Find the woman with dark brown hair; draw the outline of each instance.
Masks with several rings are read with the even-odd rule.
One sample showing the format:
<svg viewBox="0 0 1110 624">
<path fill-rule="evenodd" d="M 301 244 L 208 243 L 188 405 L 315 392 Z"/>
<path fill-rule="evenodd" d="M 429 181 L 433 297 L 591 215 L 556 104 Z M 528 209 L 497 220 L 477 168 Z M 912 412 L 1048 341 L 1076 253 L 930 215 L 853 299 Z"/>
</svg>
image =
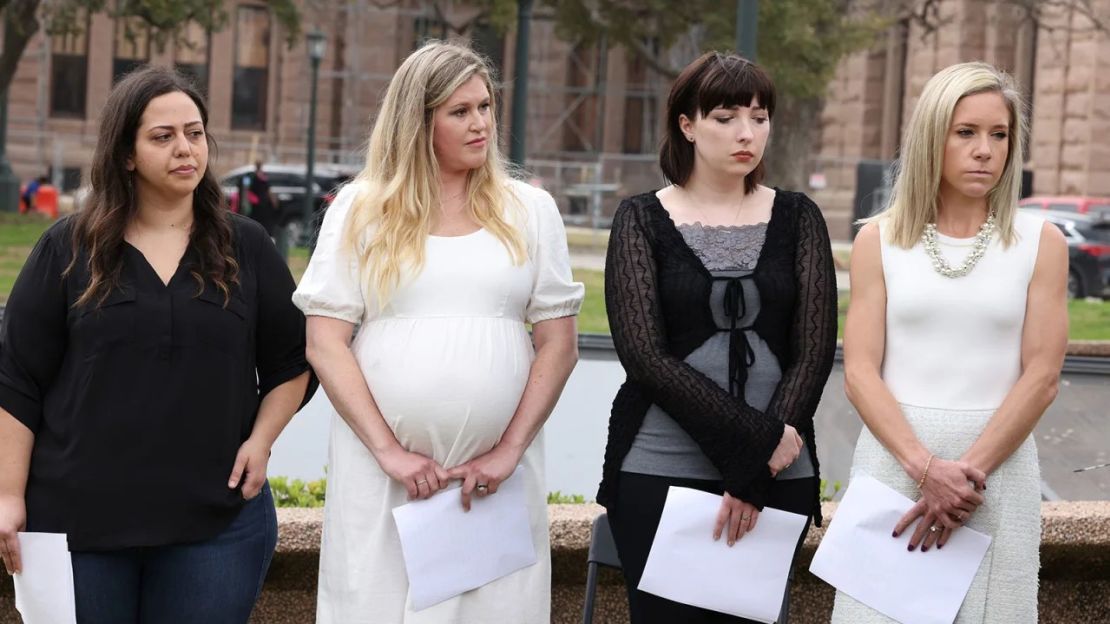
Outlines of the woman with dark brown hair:
<svg viewBox="0 0 1110 624">
<path fill-rule="evenodd" d="M 614 344 L 628 377 L 614 401 L 599 502 L 606 506 L 628 588 L 632 622 L 741 622 L 745 620 L 668 600 L 637 590 L 670 486 L 694 488 L 724 496 L 710 540 L 724 537 L 730 546 L 753 528 L 764 505 L 820 519 L 813 416 L 831 368 L 837 331 L 836 288 L 829 237 L 819 208 L 804 194 L 762 186 L 764 154 L 775 108 L 775 87 L 761 68 L 738 56 L 708 53 L 690 64 L 674 83 L 668 101 L 661 165 L 670 186 L 623 200 L 614 218 L 606 263 L 606 302 Z M 780 624 L 787 618 L 785 597 Z"/>
<path fill-rule="evenodd" d="M 78 623 L 158 622 L 245 623 L 252 609 L 276 543 L 276 515 L 265 478 L 269 451 L 278 434 L 315 388 L 305 356 L 304 318 L 290 301 L 295 283 L 266 233 L 256 223 L 228 212 L 224 197 L 208 166 L 210 142 L 206 104 L 192 85 L 171 69 L 143 68 L 120 80 L 105 104 L 91 175 L 92 193 L 86 211 L 55 223 L 40 239 L 19 276 L 8 301 L 0 342 L 0 553 L 10 574 L 22 569 L 17 531 L 66 533 L 72 558 Z"/>
</svg>

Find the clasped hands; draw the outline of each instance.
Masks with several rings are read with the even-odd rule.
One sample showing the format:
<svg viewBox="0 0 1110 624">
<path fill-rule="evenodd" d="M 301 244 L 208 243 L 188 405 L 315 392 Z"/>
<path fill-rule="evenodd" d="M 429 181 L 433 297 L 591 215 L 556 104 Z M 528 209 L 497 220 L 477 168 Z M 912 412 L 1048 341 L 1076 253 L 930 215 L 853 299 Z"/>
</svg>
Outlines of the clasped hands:
<svg viewBox="0 0 1110 624">
<path fill-rule="evenodd" d="M 920 519 L 908 545 L 908 550 L 913 551 L 920 545 L 922 552 L 927 552 L 934 544 L 941 549 L 956 529 L 963 525 L 985 500 L 981 492 L 986 489 L 986 474 L 964 461 L 949 461 L 933 456 L 921 486 L 922 496 L 894 527 L 892 537 L 898 537 L 916 521 Z"/>
<path fill-rule="evenodd" d="M 399 445 L 377 456 L 377 461 L 387 475 L 405 487 L 410 500 L 426 499 L 448 486 L 451 480 L 462 480 L 461 496 L 463 508 L 469 512 L 473 496 L 485 496 L 496 493 L 501 483 L 512 475 L 523 454 L 523 450 L 500 442 L 489 451 L 453 468 L 446 469 L 431 458 L 415 452 L 405 450 Z"/>
</svg>

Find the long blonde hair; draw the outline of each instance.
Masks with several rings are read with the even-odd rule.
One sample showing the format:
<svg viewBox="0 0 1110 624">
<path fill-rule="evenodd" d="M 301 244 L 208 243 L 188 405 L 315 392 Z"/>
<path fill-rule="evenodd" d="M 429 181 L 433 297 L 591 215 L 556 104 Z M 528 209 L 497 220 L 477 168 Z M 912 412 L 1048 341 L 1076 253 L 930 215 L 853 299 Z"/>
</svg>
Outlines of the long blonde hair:
<svg viewBox="0 0 1110 624">
<path fill-rule="evenodd" d="M 889 243 L 909 249 L 920 240 L 926 224 L 936 221 L 939 188 L 941 183 L 946 142 L 954 110 L 959 101 L 966 96 L 987 92 L 999 92 L 1010 111 L 1009 148 L 1006 164 L 998 183 L 988 194 L 988 210 L 993 211 L 1002 243 L 1007 246 L 1015 241 L 1013 224 L 1021 188 L 1021 174 L 1027 130 L 1025 103 L 1011 77 L 997 68 L 981 61 L 953 65 L 941 70 L 927 82 L 904 132 L 893 192 L 887 207 L 882 213 L 862 221 L 887 220 L 887 237 Z"/>
<path fill-rule="evenodd" d="M 433 148 L 434 112 L 461 86 L 476 75 L 482 79 L 491 97 L 490 116 L 495 119 L 495 90 L 488 65 L 478 54 L 460 45 L 431 41 L 408 56 L 394 75 L 388 87 L 370 137 L 365 167 L 353 182 L 358 188 L 346 226 L 346 244 L 356 253 L 362 278 L 382 309 L 406 275 L 415 275 L 422 269 L 434 212 L 440 205 L 439 167 Z M 521 209 L 519 201 L 512 192 L 507 166 L 499 151 L 496 123 L 491 122 L 486 161 L 467 175 L 467 212 L 471 218 L 503 243 L 518 266 L 527 256 L 523 237 L 509 211 Z M 374 233 L 366 240 L 370 227 Z"/>
</svg>

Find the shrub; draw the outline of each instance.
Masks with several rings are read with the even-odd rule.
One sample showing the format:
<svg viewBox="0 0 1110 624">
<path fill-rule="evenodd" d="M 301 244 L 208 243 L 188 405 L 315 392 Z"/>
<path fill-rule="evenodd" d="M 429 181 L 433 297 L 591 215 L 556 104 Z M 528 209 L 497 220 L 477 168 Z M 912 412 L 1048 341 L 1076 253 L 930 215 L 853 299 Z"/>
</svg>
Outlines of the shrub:
<svg viewBox="0 0 1110 624">
<path fill-rule="evenodd" d="M 548 493 L 547 500 L 547 504 L 584 504 L 587 502 L 584 496 L 579 494 L 564 494 L 560 491 L 556 491 Z"/>
<path fill-rule="evenodd" d="M 322 507 L 324 504 L 326 488 L 326 478 L 306 482 L 299 479 L 289 480 L 285 477 L 278 476 L 269 478 L 270 485 L 275 503 L 277 507 Z"/>
</svg>

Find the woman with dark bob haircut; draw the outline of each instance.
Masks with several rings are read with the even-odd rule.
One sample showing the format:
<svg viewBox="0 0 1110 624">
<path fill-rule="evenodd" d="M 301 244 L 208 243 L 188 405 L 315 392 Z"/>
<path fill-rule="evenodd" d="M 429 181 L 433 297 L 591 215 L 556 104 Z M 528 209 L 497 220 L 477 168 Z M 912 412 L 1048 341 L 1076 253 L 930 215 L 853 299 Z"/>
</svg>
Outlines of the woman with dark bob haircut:
<svg viewBox="0 0 1110 624">
<path fill-rule="evenodd" d="M 762 186 L 764 156 L 775 108 L 774 84 L 760 67 L 738 56 L 708 52 L 685 68 L 673 85 L 668 100 L 661 166 L 670 186 L 623 200 L 614 217 L 606 264 L 605 295 L 614 344 L 627 376 L 613 403 L 599 502 L 606 505 L 628 588 L 632 622 L 741 622 L 745 620 L 681 604 L 637 590 L 670 486 L 689 487 L 724 496 L 710 540 L 725 538 L 730 546 L 753 528 L 764 505 L 820 519 L 813 416 L 832 365 L 837 331 L 836 285 L 829 238 L 820 210 L 805 194 Z M 779 622 L 786 622 L 786 597 Z"/>
<path fill-rule="evenodd" d="M 279 433 L 315 388 L 305 356 L 305 320 L 290 300 L 295 283 L 265 231 L 250 220 L 229 213 L 221 190 L 209 168 L 208 113 L 203 99 L 188 81 L 170 69 L 142 68 L 117 83 L 104 106 L 91 174 L 91 195 L 86 209 L 53 225 L 39 240 L 15 283 L 7 305 L 0 343 L 0 553 L 9 574 L 22 570 L 18 530 L 66 534 L 71 552 L 78 623 L 246 623 L 257 597 L 276 542 L 276 515 L 265 477 L 269 451 Z"/>
</svg>

